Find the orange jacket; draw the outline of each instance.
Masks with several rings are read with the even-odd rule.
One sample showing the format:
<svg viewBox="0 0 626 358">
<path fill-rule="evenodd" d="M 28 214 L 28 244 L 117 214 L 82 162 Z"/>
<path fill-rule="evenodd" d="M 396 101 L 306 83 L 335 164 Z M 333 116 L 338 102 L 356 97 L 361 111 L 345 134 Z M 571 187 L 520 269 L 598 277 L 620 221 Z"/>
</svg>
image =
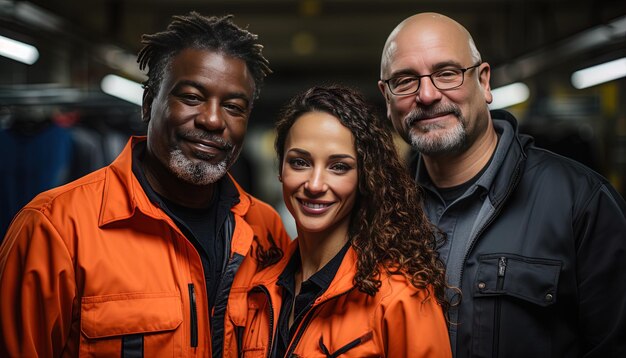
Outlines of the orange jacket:
<svg viewBox="0 0 626 358">
<path fill-rule="evenodd" d="M 316 300 L 312 308 L 302 319 L 286 356 L 308 357 L 451 357 L 450 345 L 445 321 L 441 308 L 432 297 L 427 297 L 427 290 L 418 290 L 402 276 L 382 274 L 382 285 L 377 294 L 373 297 L 359 291 L 352 285 L 356 269 L 356 252 L 350 247 L 333 280 L 326 291 Z M 250 288 L 232 287 L 228 311 L 232 316 L 247 319 L 233 322 L 241 333 L 239 342 L 243 357 L 266 357 L 274 340 L 281 306 L 281 288 L 275 284 L 297 246 L 295 241 L 281 262 L 260 272 L 254 277 Z M 242 314 L 241 310 L 246 310 L 248 315 Z"/>
<path fill-rule="evenodd" d="M 143 347 L 144 356 L 152 357 L 211 356 L 211 337 L 204 274 L 199 254 L 166 213 L 151 203 L 131 170 L 131 146 L 144 139 L 137 137 L 131 139 L 121 154 L 111 165 L 68 184 L 40 194 L 22 209 L 14 219 L 0 248 L 0 357 L 48 357 L 88 355 L 120 357 L 122 348 Z M 231 253 L 220 287 L 226 296 L 234 278 L 240 284 L 246 284 L 257 270 L 256 256 L 247 254 L 256 251 L 259 242 L 266 250 L 269 246 L 267 239 L 270 234 L 278 246 L 286 247 L 289 240 L 278 215 L 272 208 L 250 196 L 237 186 L 241 201 L 233 207 L 235 226 L 231 241 Z M 218 296 L 213 315 L 223 315 L 228 297 Z M 223 337 L 233 337 L 230 320 L 224 320 Z M 224 343 L 227 351 L 235 342 L 230 339 Z"/>
</svg>

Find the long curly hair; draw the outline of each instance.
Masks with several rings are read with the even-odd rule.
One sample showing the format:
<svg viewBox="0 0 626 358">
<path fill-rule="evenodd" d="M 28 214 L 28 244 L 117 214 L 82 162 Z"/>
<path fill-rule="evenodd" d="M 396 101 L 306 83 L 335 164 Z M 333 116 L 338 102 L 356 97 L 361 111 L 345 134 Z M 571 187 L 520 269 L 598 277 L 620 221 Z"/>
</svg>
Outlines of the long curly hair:
<svg viewBox="0 0 626 358">
<path fill-rule="evenodd" d="M 205 17 L 196 12 L 191 12 L 186 15 L 173 16 L 171 22 L 165 31 L 152 34 L 143 34 L 141 40 L 143 47 L 138 54 L 137 60 L 141 71 L 148 67 L 147 79 L 143 84 L 145 89 L 149 91 L 154 95 L 158 92 L 164 74 L 173 58 L 183 50 L 190 48 L 212 50 L 244 60 L 253 77 L 255 84 L 254 98 L 258 98 L 264 79 L 271 71 L 268 60 L 262 54 L 263 47 L 258 41 L 258 35 L 241 28 L 232 22 L 233 15 L 228 15 L 220 17 Z"/>
<path fill-rule="evenodd" d="M 438 231 L 429 221 L 422 208 L 422 193 L 409 174 L 405 164 L 400 160 L 393 141 L 390 126 L 376 113 L 359 92 L 347 87 L 334 85 L 321 87 L 314 87 L 295 97 L 283 108 L 276 126 L 277 136 L 275 142 L 275 149 L 278 155 L 280 172 L 284 158 L 285 141 L 291 127 L 303 114 L 316 111 L 331 114 L 353 133 L 356 148 L 358 172 L 358 194 L 349 225 L 349 239 L 358 256 L 357 271 L 353 282 L 359 290 L 373 296 L 381 286 L 381 266 L 391 275 L 404 274 L 413 286 L 423 289 L 431 287 L 436 300 L 447 310 L 449 304 L 445 298 L 446 283 L 445 278 L 445 267 L 438 255 Z"/>
</svg>

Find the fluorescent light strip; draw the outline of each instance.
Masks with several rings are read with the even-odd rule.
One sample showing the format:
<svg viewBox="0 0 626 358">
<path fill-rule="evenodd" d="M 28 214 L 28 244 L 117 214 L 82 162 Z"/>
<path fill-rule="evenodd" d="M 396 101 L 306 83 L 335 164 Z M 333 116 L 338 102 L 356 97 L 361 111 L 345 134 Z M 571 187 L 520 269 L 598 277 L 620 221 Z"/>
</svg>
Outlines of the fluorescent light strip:
<svg viewBox="0 0 626 358">
<path fill-rule="evenodd" d="M 489 107 L 491 109 L 499 109 L 509 107 L 513 105 L 521 103 L 525 101 L 529 98 L 529 88 L 525 84 L 520 82 L 518 82 L 491 90 L 493 96 L 493 100 Z"/>
<path fill-rule="evenodd" d="M 626 77 L 626 57 L 594 66 L 574 72 L 571 77 L 571 82 L 574 87 L 578 89 L 583 89 L 620 78 Z"/>
<path fill-rule="evenodd" d="M 142 106 L 143 88 L 139 83 L 111 74 L 104 77 L 101 82 L 101 89 L 106 93 L 113 96 L 138 105 Z"/>
<path fill-rule="evenodd" d="M 0 36 L 0 55 L 26 64 L 31 65 L 36 62 L 39 57 L 39 53 L 36 47 L 2 36 Z"/>
</svg>

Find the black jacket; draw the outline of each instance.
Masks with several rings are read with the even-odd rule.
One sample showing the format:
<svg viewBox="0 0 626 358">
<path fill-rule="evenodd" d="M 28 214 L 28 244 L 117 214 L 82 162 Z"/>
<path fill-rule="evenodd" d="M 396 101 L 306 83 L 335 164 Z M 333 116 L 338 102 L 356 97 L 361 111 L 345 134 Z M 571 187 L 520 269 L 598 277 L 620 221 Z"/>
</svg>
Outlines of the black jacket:
<svg viewBox="0 0 626 358">
<path fill-rule="evenodd" d="M 463 261 L 460 279 L 463 296 L 458 315 L 456 357 L 626 357 L 626 202 L 603 177 L 577 162 L 534 146 L 532 137 L 517 134 L 517 121 L 506 111 L 492 111 L 493 120 L 505 120 L 513 126 L 515 133 L 512 143 L 489 191 L 487 205 L 492 205 L 478 221 L 482 223 L 471 239 Z"/>
</svg>

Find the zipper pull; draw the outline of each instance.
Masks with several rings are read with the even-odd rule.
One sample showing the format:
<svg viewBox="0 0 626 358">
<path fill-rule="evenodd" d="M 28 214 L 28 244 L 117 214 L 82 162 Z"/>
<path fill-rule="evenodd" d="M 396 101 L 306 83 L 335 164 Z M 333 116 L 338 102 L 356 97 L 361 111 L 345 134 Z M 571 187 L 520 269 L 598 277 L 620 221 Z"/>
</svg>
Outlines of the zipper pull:
<svg viewBox="0 0 626 358">
<path fill-rule="evenodd" d="M 498 267 L 498 277 L 504 277 L 505 275 L 506 268 L 507 264 L 507 260 L 506 257 L 501 257 L 499 258 Z"/>
</svg>

